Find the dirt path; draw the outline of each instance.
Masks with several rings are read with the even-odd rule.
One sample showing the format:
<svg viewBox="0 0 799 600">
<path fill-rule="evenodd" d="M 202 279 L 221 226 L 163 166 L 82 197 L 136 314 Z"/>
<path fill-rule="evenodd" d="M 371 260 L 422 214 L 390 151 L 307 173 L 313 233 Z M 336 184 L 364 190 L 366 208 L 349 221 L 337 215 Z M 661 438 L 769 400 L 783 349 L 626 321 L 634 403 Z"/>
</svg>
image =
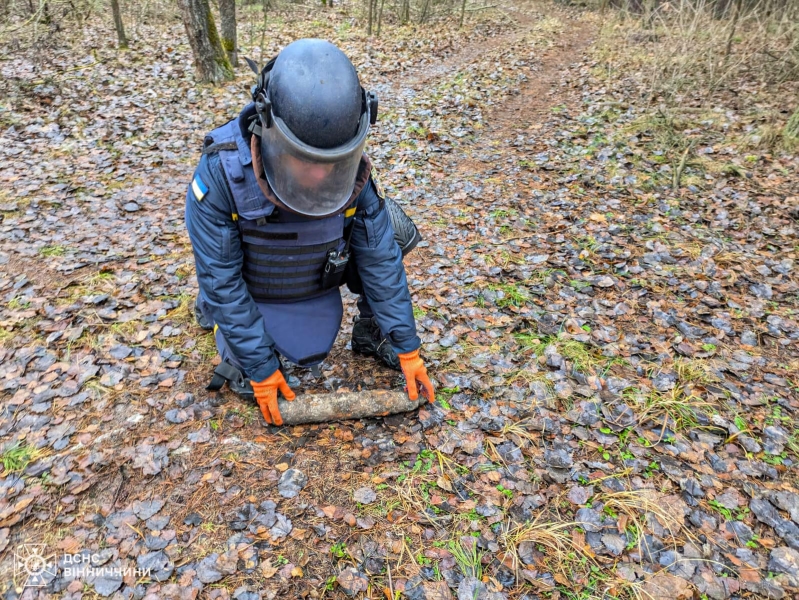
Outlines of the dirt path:
<svg viewBox="0 0 799 600">
<path fill-rule="evenodd" d="M 496 139 L 505 139 L 513 135 L 517 135 L 523 130 L 540 127 L 540 121 L 548 116 L 552 108 L 570 99 L 568 93 L 564 93 L 565 77 L 570 75 L 570 67 L 581 62 L 584 57 L 582 52 L 591 45 L 596 32 L 595 24 L 573 19 L 568 24 L 564 32 L 552 40 L 552 45 L 543 51 L 538 62 L 533 66 L 531 75 L 517 93 L 513 95 L 502 105 L 490 113 L 489 120 L 490 135 Z"/>
</svg>

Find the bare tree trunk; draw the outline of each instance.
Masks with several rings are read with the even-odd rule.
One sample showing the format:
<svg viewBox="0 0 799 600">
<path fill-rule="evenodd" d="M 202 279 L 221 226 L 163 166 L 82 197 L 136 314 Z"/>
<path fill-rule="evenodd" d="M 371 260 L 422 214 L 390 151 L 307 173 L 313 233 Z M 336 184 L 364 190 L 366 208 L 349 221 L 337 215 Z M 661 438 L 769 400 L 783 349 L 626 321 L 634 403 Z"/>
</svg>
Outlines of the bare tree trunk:
<svg viewBox="0 0 799 600">
<path fill-rule="evenodd" d="M 652 28 L 656 4 L 656 0 L 644 0 L 643 4 L 644 20 L 644 28 L 648 30 Z"/>
<path fill-rule="evenodd" d="M 118 0 L 111 0 L 111 4 L 115 27 L 118 39 L 118 45 L 119 49 L 128 49 L 128 41 L 125 32 Z"/>
<path fill-rule="evenodd" d="M 236 67 L 238 63 L 237 54 L 237 34 L 236 11 L 236 0 L 219 0 L 219 4 L 222 39 L 222 46 L 226 52 L 228 60 L 233 67 Z"/>
<path fill-rule="evenodd" d="M 211 12 L 208 0 L 178 0 L 190 44 L 192 48 L 197 76 L 199 81 L 217 84 L 233 78 L 233 72 L 222 44 Z"/>
<path fill-rule="evenodd" d="M 725 18 L 728 14 L 731 6 L 732 0 L 716 0 L 713 5 L 715 18 L 720 19 Z"/>
<path fill-rule="evenodd" d="M 737 0 L 734 9 L 733 19 L 730 27 L 730 31 L 728 36 L 724 58 L 724 65 L 726 68 L 730 56 L 738 22 L 742 7 L 742 0 Z"/>
<path fill-rule="evenodd" d="M 270 5 L 268 0 L 262 0 L 263 19 L 260 42 L 259 43 L 259 47 L 260 51 L 259 55 L 261 63 L 265 64 L 268 59 L 264 55 L 264 43 L 268 17 L 268 10 Z"/>
<path fill-rule="evenodd" d="M 374 4 L 373 0 L 366 0 L 369 4 L 368 15 L 368 24 L 367 33 L 370 37 L 372 35 L 373 15 L 373 10 Z"/>
<path fill-rule="evenodd" d="M 383 12 L 385 1 L 386 0 L 381 0 L 379 11 L 377 27 L 377 37 L 379 37 L 381 32 L 382 20 Z"/>
<path fill-rule="evenodd" d="M 462 0 L 459 27 L 461 28 L 463 27 L 465 14 L 466 0 Z"/>
<path fill-rule="evenodd" d="M 431 0 L 425 0 L 421 14 L 419 19 L 419 23 L 422 24 L 426 22 L 428 16 L 428 12 L 430 1 Z"/>
<path fill-rule="evenodd" d="M 410 18 L 410 0 L 402 0 L 401 14 L 400 18 L 402 24 L 407 24 Z"/>
</svg>

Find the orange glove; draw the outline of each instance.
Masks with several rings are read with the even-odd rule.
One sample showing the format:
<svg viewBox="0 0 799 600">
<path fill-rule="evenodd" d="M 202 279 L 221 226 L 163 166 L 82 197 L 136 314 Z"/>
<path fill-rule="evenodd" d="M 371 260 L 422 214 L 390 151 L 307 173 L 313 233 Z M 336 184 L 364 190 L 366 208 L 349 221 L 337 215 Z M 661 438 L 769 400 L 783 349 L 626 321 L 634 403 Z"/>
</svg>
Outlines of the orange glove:
<svg viewBox="0 0 799 600">
<path fill-rule="evenodd" d="M 256 401 L 267 423 L 279 426 L 283 424 L 282 418 L 279 412 L 277 398 L 278 388 L 286 400 L 291 401 L 295 400 L 295 394 L 289 387 L 281 371 L 277 370 L 268 378 L 260 382 L 251 381 Z"/>
<path fill-rule="evenodd" d="M 410 400 L 414 401 L 418 399 L 417 381 L 422 385 L 422 393 L 430 402 L 434 402 L 434 388 L 429 378 L 424 364 L 419 355 L 419 349 L 408 353 L 398 354 L 402 371 L 406 379 L 408 395 Z"/>
</svg>

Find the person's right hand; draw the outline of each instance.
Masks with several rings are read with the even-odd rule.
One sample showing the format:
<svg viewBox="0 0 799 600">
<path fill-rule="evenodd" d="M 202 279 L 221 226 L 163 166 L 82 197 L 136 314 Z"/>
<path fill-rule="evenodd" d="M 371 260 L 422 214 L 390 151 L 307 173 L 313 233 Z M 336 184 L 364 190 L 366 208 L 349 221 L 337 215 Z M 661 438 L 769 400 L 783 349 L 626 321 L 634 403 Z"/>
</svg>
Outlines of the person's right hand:
<svg viewBox="0 0 799 600">
<path fill-rule="evenodd" d="M 277 370 L 268 378 L 260 382 L 251 381 L 255 397 L 264 418 L 268 424 L 273 424 L 279 426 L 283 424 L 282 418 L 279 412 L 277 400 L 278 389 L 287 401 L 293 401 L 295 398 L 295 394 L 289 387 L 281 371 Z"/>
<path fill-rule="evenodd" d="M 421 392 L 426 399 L 431 403 L 435 401 L 434 388 L 428 376 L 424 363 L 419 354 L 419 349 L 411 352 L 398 354 L 402 370 L 406 380 L 408 396 L 411 401 L 416 401 L 418 398 L 418 390 L 417 383 L 421 385 Z"/>
</svg>

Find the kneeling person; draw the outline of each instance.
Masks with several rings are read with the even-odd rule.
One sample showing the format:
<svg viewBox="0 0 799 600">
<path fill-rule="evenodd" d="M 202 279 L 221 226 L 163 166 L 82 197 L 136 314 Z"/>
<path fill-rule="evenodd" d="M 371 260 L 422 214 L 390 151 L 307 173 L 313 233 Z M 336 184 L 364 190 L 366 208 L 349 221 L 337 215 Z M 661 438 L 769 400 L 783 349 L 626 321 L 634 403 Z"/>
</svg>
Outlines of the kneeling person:
<svg viewBox="0 0 799 600">
<path fill-rule="evenodd" d="M 370 160 L 363 152 L 369 127 L 377 118 L 377 98 L 363 90 L 351 61 L 332 43 L 308 38 L 292 43 L 264 67 L 253 90 L 253 101 L 238 117 L 211 132 L 205 139 L 203 154 L 187 193 L 186 222 L 194 253 L 200 291 L 195 308 L 200 325 L 213 329 L 222 360 L 208 389 L 218 389 L 227 381 L 238 393 L 253 394 L 267 423 L 282 424 L 277 404 L 278 389 L 288 401 L 295 398 L 281 370 L 280 356 L 301 367 L 320 365 L 331 349 L 344 317 L 339 287 L 344 283 L 359 296 L 359 317 L 353 328 L 352 350 L 371 356 L 404 373 L 410 399 L 418 399 L 418 384 L 431 402 L 435 393 L 419 354 L 419 342 L 402 257 L 421 239 L 415 226 L 396 204 L 384 198 L 373 178 Z"/>
</svg>

